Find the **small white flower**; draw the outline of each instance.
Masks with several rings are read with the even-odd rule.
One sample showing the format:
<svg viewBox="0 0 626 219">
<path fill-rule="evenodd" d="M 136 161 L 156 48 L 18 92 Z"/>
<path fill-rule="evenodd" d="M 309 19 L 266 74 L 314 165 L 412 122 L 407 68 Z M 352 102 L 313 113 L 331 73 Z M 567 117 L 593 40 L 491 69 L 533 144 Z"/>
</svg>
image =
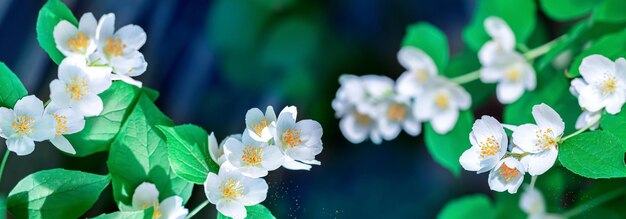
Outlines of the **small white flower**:
<svg viewBox="0 0 626 219">
<path fill-rule="evenodd" d="M 85 13 L 80 19 L 78 28 L 66 20 L 61 20 L 54 28 L 53 35 L 57 49 L 66 57 L 77 56 L 85 59 L 97 49 L 95 38 L 96 36 L 96 29 L 98 24 L 93 14 L 91 13 Z"/>
<path fill-rule="evenodd" d="M 626 101 L 626 61 L 623 57 L 614 62 L 601 55 L 591 55 L 584 58 L 579 68 L 580 73 L 588 85 L 578 89 L 579 96 L 578 97 L 579 105 L 587 110 L 592 112 L 599 111 L 604 107 L 609 114 L 616 114 L 620 112 L 623 105 Z"/>
<path fill-rule="evenodd" d="M 424 94 L 421 98 L 417 98 L 413 106 L 413 113 L 416 118 L 421 121 L 430 121 L 434 130 L 440 134 L 445 134 L 454 128 L 459 115 L 459 110 L 464 110 L 469 108 L 471 104 L 471 96 L 462 87 L 457 84 L 450 82 L 446 79 L 441 77 L 435 77 L 431 80 L 432 90 Z"/>
<path fill-rule="evenodd" d="M 397 137 L 402 129 L 409 134 L 416 137 L 421 131 L 421 123 L 412 115 L 410 100 L 408 97 L 398 95 L 392 98 L 381 105 L 381 112 L 378 121 L 378 126 L 383 138 L 386 140 L 391 140 Z"/>
<path fill-rule="evenodd" d="M 580 129 L 585 127 L 592 123 L 595 123 L 588 129 L 592 130 L 596 130 L 600 124 L 598 121 L 600 120 L 602 111 L 601 110 L 592 112 L 583 109 L 583 111 L 576 121 L 575 128 Z M 570 91 L 574 96 L 579 97 L 579 91 L 588 85 L 582 78 L 576 78 L 571 81 Z"/>
<path fill-rule="evenodd" d="M 43 102 L 33 95 L 21 98 L 17 102 L 13 110 L 8 108 L 0 107 L 0 137 L 7 139 L 6 143 L 9 150 L 14 152 L 20 156 L 27 155 L 33 152 L 35 147 L 35 141 L 39 142 L 51 139 L 55 136 L 55 119 L 51 116 L 43 113 L 44 109 Z"/>
<path fill-rule="evenodd" d="M 282 165 L 283 155 L 279 149 L 275 146 L 266 144 L 268 142 L 260 142 L 253 139 L 246 129 L 242 136 L 241 141 L 235 138 L 228 138 L 224 145 L 224 153 L 228 162 L 240 170 L 241 173 L 246 176 L 256 178 L 263 177 L 267 175 L 269 171 L 277 169 Z"/>
<path fill-rule="evenodd" d="M 264 179 L 247 177 L 242 174 L 234 167 L 227 162 L 220 166 L 219 174 L 209 173 L 204 185 L 205 193 L 210 203 L 214 204 L 219 212 L 224 215 L 236 219 L 244 219 L 247 215 L 245 207 L 258 204 L 265 200 L 268 192 L 268 186 Z"/>
<path fill-rule="evenodd" d="M 274 138 L 274 142 L 278 148 L 282 151 L 285 156 L 283 166 L 288 169 L 299 170 L 308 170 L 311 168 L 310 164 L 316 165 L 320 165 L 319 161 L 315 160 L 315 156 L 321 152 L 323 148 L 321 139 L 323 132 L 321 125 L 316 121 L 307 119 L 296 122 L 295 115 L 290 111 L 283 110 L 279 115 L 277 121 L 271 125 L 273 126 L 272 130 Z"/>
<path fill-rule="evenodd" d="M 514 50 L 515 42 L 515 38 L 509 26 L 501 19 L 497 17 L 488 17 L 484 22 L 487 33 L 494 39 L 484 44 L 479 53 L 479 59 L 482 66 L 480 70 L 480 77 L 482 82 L 487 83 L 491 83 L 498 82 L 496 90 L 497 97 L 500 102 L 506 104 L 511 103 L 517 100 L 521 97 L 525 90 L 534 90 L 536 86 L 536 74 L 532 66 L 526 60 L 523 56 Z"/>
<path fill-rule="evenodd" d="M 133 209 L 137 210 L 141 210 L 153 207 L 154 209 L 153 215 L 152 219 L 182 219 L 186 217 L 188 213 L 188 209 L 183 206 L 183 201 L 181 197 L 177 196 L 172 196 L 165 199 L 161 202 L 159 202 L 159 192 L 154 184 L 150 183 L 144 182 L 137 187 L 132 197 L 132 205 Z"/>
<path fill-rule="evenodd" d="M 268 142 L 272 137 L 270 130 L 270 124 L 276 120 L 276 116 L 272 106 L 268 106 L 266 109 L 265 114 L 258 108 L 254 108 L 247 111 L 245 121 L 247 130 L 249 130 L 250 137 L 257 141 Z"/>
<path fill-rule="evenodd" d="M 53 116 L 56 122 L 55 131 L 56 129 L 55 136 L 50 141 L 55 147 L 64 152 L 72 154 L 77 153 L 71 144 L 64 136 L 65 135 L 73 134 L 79 132 L 84 128 L 85 124 L 84 116 L 71 108 L 67 108 L 61 107 L 52 102 L 45 108 L 44 113 L 48 115 Z"/>
<path fill-rule="evenodd" d="M 521 162 L 515 158 L 511 157 L 507 157 L 499 161 L 495 168 L 490 171 L 489 176 L 488 182 L 491 189 L 500 192 L 507 191 L 512 194 L 516 193 L 523 180 L 525 172 L 525 169 Z"/>
<path fill-rule="evenodd" d="M 420 49 L 409 46 L 404 46 L 398 53 L 397 57 L 399 62 L 406 70 L 397 80 L 396 90 L 399 94 L 413 97 L 417 97 L 423 94 L 425 89 L 429 85 L 428 83 L 429 79 L 438 74 L 436 66 L 430 56 L 429 56 Z"/>
<path fill-rule="evenodd" d="M 508 138 L 501 123 L 491 116 L 484 116 L 480 119 L 476 120 L 472 127 L 472 131 L 469 136 L 472 147 L 464 152 L 461 156 L 459 160 L 464 169 L 470 171 L 477 171 L 477 173 L 482 173 L 494 169 L 500 160 L 506 153 L 508 145 Z"/>
<path fill-rule="evenodd" d="M 564 218 L 558 215 L 546 213 L 546 209 L 545 202 L 544 198 L 540 191 L 535 188 L 527 187 L 521 196 L 519 205 L 524 212 L 528 214 L 528 218 L 533 219 L 559 219 Z"/>
<path fill-rule="evenodd" d="M 98 51 L 91 56 L 89 59 L 98 64 L 103 64 L 111 66 L 114 74 L 112 77 L 113 80 L 121 80 L 125 82 L 136 86 L 141 87 L 142 83 L 132 78 L 143 74 L 146 70 L 147 64 L 142 53 L 138 51 L 146 41 L 146 35 L 143 29 L 136 25 L 127 25 L 116 31 L 114 26 L 115 22 L 115 15 L 111 13 L 101 16 L 96 31 L 96 39 L 98 42 Z"/>
<path fill-rule="evenodd" d="M 361 143 L 369 137 L 373 143 L 378 144 L 382 143 L 382 131 L 380 130 L 379 123 L 374 116 L 368 115 L 357 110 L 355 106 L 349 109 L 351 110 L 345 112 L 339 123 L 340 130 L 346 139 L 355 144 Z"/>
<path fill-rule="evenodd" d="M 230 138 L 237 138 L 238 140 L 242 139 L 240 135 L 233 135 L 226 138 L 220 143 L 218 144 L 213 132 L 208 136 L 208 142 L 209 154 L 212 160 L 219 165 L 221 165 L 226 161 L 226 157 L 224 155 L 224 148 L 223 146 L 226 141 Z"/>
<path fill-rule="evenodd" d="M 50 97 L 52 101 L 60 107 L 70 107 L 86 116 L 97 116 L 103 111 L 103 103 L 101 99 L 98 95 L 110 87 L 111 83 L 110 76 L 110 68 L 102 67 L 87 67 L 85 60 L 67 57 L 63 60 L 59 66 L 58 73 L 59 79 L 53 80 L 50 84 L 50 88 L 51 92 Z"/>
<path fill-rule="evenodd" d="M 544 103 L 532 107 L 532 114 L 537 124 L 524 124 L 519 126 L 513 133 L 513 141 L 515 145 L 528 154 L 521 159 L 528 164 L 527 172 L 533 176 L 541 175 L 554 165 L 558 154 L 558 143 L 564 131 L 564 123 L 558 113 Z"/>
</svg>

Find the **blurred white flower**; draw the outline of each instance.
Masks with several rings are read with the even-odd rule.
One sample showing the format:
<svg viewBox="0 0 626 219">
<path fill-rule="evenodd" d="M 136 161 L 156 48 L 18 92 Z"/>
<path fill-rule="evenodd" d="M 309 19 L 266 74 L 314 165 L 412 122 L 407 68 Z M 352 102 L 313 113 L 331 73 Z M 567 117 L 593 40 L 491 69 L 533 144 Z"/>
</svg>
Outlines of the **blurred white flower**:
<svg viewBox="0 0 626 219">
<path fill-rule="evenodd" d="M 308 170 L 311 168 L 311 164 L 316 165 L 320 165 L 319 161 L 315 160 L 315 156 L 321 152 L 323 148 L 322 140 L 321 139 L 323 132 L 321 125 L 316 121 L 308 119 L 296 122 L 295 107 L 288 107 L 280 113 L 276 122 L 272 124 L 272 133 L 276 146 L 285 154 L 283 166 L 288 169 L 297 170 Z"/>
<path fill-rule="evenodd" d="M 236 219 L 244 219 L 247 215 L 245 207 L 258 204 L 265 200 L 267 195 L 268 186 L 264 179 L 247 177 L 240 173 L 238 170 L 227 162 L 220 166 L 219 174 L 209 173 L 207 179 L 204 184 L 205 193 L 210 203 L 214 204 L 219 212 L 224 215 Z"/>
<path fill-rule="evenodd" d="M 266 109 L 265 114 L 258 108 L 254 108 L 247 111 L 245 119 L 246 127 L 249 131 L 247 132 L 253 140 L 265 142 L 269 141 L 272 137 L 270 130 L 270 124 L 276 120 L 276 116 L 272 106 L 268 106 Z"/>
<path fill-rule="evenodd" d="M 113 74 L 112 77 L 113 80 L 121 80 L 125 82 L 136 86 L 141 87 L 142 83 L 132 78 L 143 74 L 146 70 L 147 64 L 142 53 L 138 51 L 146 41 L 146 35 L 143 29 L 136 25 L 126 25 L 115 32 L 115 15 L 111 13 L 102 16 L 98 24 L 96 31 L 96 40 L 98 43 L 98 51 L 90 56 L 91 63 L 108 65 L 112 67 Z"/>
<path fill-rule="evenodd" d="M 228 138 L 224 145 L 224 153 L 228 162 L 238 169 L 244 175 L 250 177 L 257 178 L 266 176 L 269 171 L 279 168 L 283 162 L 283 154 L 276 146 L 267 144 L 267 142 L 262 142 L 254 140 L 248 132 L 250 131 L 245 129 L 241 141 L 235 138 Z"/>
<path fill-rule="evenodd" d="M 496 93 L 498 100 L 502 103 L 506 104 L 511 103 L 517 100 L 521 97 L 525 90 L 534 90 L 536 86 L 536 74 L 532 66 L 526 60 L 523 56 L 514 50 L 515 44 L 515 36 L 505 21 L 497 17 L 487 17 L 484 23 L 487 33 L 494 39 L 485 43 L 479 52 L 479 59 L 482 66 L 480 70 L 480 77 L 482 82 L 487 83 L 491 83 L 498 82 Z"/>
<path fill-rule="evenodd" d="M 577 89 L 579 105 L 590 112 L 601 111 L 604 107 L 609 114 L 616 114 L 620 112 L 623 105 L 626 101 L 626 61 L 623 57 L 614 62 L 601 55 L 591 55 L 584 58 L 579 68 L 580 73 L 587 85 Z"/>
<path fill-rule="evenodd" d="M 428 82 L 430 79 L 438 74 L 436 66 L 430 56 L 429 56 L 420 49 L 409 46 L 405 46 L 399 51 L 397 56 L 399 63 L 407 70 L 397 79 L 396 90 L 398 94 L 413 97 L 417 97 L 423 94 L 425 89 L 429 85 Z"/>
<path fill-rule="evenodd" d="M 588 129 L 592 130 L 596 130 L 599 126 L 599 119 L 600 121 L 602 110 L 591 112 L 583 108 L 583 111 L 576 121 L 575 128 L 580 129 L 585 127 L 593 123 L 593 125 Z M 579 97 L 579 91 L 583 89 L 584 87 L 588 86 L 584 80 L 580 78 L 576 78 L 571 81 L 570 91 L 574 96 Z"/>
<path fill-rule="evenodd" d="M 63 136 L 65 135 L 74 134 L 84 129 L 85 123 L 84 116 L 71 108 L 63 107 L 58 106 L 56 103 L 52 102 L 45 107 L 44 113 L 53 117 L 56 121 L 55 126 L 55 135 L 50 141 L 55 147 L 64 152 L 71 154 L 75 154 L 76 152 L 74 148 L 68 140 Z"/>
<path fill-rule="evenodd" d="M 560 219 L 564 217 L 554 214 L 546 213 L 546 209 L 545 202 L 544 198 L 540 191 L 535 188 L 527 187 L 521 196 L 519 206 L 524 212 L 528 214 L 528 219 Z"/>
<path fill-rule="evenodd" d="M 518 126 L 512 134 L 514 144 L 519 147 L 522 151 L 529 153 L 522 158 L 522 161 L 528 164 L 527 172 L 533 176 L 541 175 L 553 166 L 558 154 L 558 143 L 564 131 L 564 123 L 558 113 L 544 103 L 532 107 L 532 114 L 537 124 L 525 124 Z"/>
<path fill-rule="evenodd" d="M 495 168 L 490 171 L 489 176 L 488 182 L 491 189 L 492 190 L 500 192 L 507 191 L 512 194 L 516 193 L 522 182 L 525 174 L 525 169 L 521 162 L 515 158 L 511 157 L 506 157 L 498 162 Z"/>
<path fill-rule="evenodd" d="M 159 202 L 159 192 L 154 184 L 150 183 L 144 182 L 137 187 L 132 197 L 132 205 L 133 209 L 137 210 L 141 210 L 153 207 L 154 209 L 152 219 L 182 219 L 186 217 L 188 213 L 188 209 L 183 206 L 183 201 L 181 197 L 177 196 L 172 196 L 165 199 L 161 202 Z"/>
<path fill-rule="evenodd" d="M 81 59 L 68 57 L 63 60 L 59 66 L 58 73 L 59 79 L 53 80 L 50 84 L 50 88 L 51 92 L 50 97 L 52 102 L 60 107 L 70 107 L 86 116 L 97 116 L 103 111 L 103 103 L 101 99 L 98 95 L 110 87 L 111 83 L 110 76 L 110 68 L 104 67 L 88 67 L 85 60 Z"/>
<path fill-rule="evenodd" d="M 67 57 L 77 56 L 85 59 L 96 50 L 97 47 L 95 39 L 96 35 L 96 29 L 98 25 L 97 21 L 92 13 L 85 13 L 80 19 L 78 28 L 66 20 L 62 20 L 54 27 L 53 36 L 55 41 L 56 47 L 61 53 Z"/>
<path fill-rule="evenodd" d="M 411 103 L 409 97 L 397 95 L 381 104 L 381 109 L 380 116 L 378 120 L 378 126 L 383 138 L 386 140 L 391 140 L 397 137 L 402 129 L 412 136 L 417 136 L 421 131 L 421 124 L 413 115 L 411 111 Z"/>
<path fill-rule="evenodd" d="M 432 77 L 431 82 L 432 88 L 421 97 L 416 99 L 412 110 L 416 118 L 421 121 L 430 121 L 434 130 L 440 134 L 445 134 L 454 128 L 459 115 L 459 110 L 465 110 L 469 108 L 471 104 L 471 96 L 459 85 L 451 82 L 444 78 L 440 77 Z"/>
<path fill-rule="evenodd" d="M 33 95 L 22 98 L 16 102 L 14 109 L 9 109 L 4 107 L 0 107 L 0 137 L 7 139 L 6 143 L 9 150 L 14 152 L 20 156 L 27 155 L 33 152 L 35 147 L 35 141 L 39 142 L 52 139 L 55 135 L 55 127 L 56 123 L 54 117 L 43 113 L 44 109 L 43 102 Z"/>
<path fill-rule="evenodd" d="M 472 127 L 472 131 L 469 136 L 472 146 L 462 154 L 459 160 L 463 168 L 469 171 L 477 171 L 477 173 L 482 173 L 494 169 L 504 155 L 507 151 L 508 143 L 508 138 L 501 123 L 491 116 L 484 116 L 480 119 L 476 120 Z"/>
</svg>

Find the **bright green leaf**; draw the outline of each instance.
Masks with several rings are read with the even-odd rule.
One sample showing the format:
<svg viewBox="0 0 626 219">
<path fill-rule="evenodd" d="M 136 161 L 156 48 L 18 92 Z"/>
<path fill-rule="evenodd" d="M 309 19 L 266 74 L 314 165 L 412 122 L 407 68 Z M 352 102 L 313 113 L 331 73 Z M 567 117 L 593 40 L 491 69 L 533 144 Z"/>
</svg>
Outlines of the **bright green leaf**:
<svg viewBox="0 0 626 219">
<path fill-rule="evenodd" d="M 177 195 L 183 198 L 184 202 L 188 200 L 193 185 L 177 177 L 172 171 L 168 160 L 166 139 L 161 132 L 156 129 L 156 125 L 172 126 L 173 122 L 159 110 L 147 96 L 142 94 L 136 104 L 111 146 L 109 156 L 108 164 L 109 170 L 112 176 L 113 192 L 114 198 L 122 210 L 131 205 L 132 196 L 137 186 L 144 182 L 149 182 L 155 184 L 159 192 L 160 201 L 171 196 Z"/>
<path fill-rule="evenodd" d="M 467 196 L 453 200 L 447 203 L 440 212 L 437 217 L 439 219 L 463 219 L 477 216 L 484 219 L 495 219 L 496 213 L 493 209 L 491 202 L 487 196 L 480 194 L 475 195 Z"/>
<path fill-rule="evenodd" d="M 425 129 L 425 140 L 427 148 L 429 152 L 435 161 L 452 172 L 454 176 L 459 176 L 461 169 L 459 161 L 461 154 L 471 146 L 468 136 L 471 130 L 474 120 L 473 115 L 471 111 L 461 111 L 455 127 L 451 131 L 444 135 L 441 135 L 434 131 L 429 123 L 426 124 Z"/>
<path fill-rule="evenodd" d="M 518 43 L 524 43 L 534 30 L 536 22 L 536 7 L 534 1 L 526 0 L 509 0 L 505 1 L 499 0 L 483 0 L 481 1 L 477 1 L 477 8 L 473 17 L 470 23 L 463 33 L 464 40 L 472 50 L 477 51 L 482 47 L 482 45 L 490 39 L 484 28 L 484 20 L 490 16 L 496 16 L 501 18 L 506 21 L 513 31 Z"/>
<path fill-rule="evenodd" d="M 437 66 L 437 67 L 441 72 L 445 68 L 448 62 L 449 56 L 449 49 L 446 35 L 440 30 L 436 27 L 428 23 L 420 22 L 415 24 L 411 25 L 407 28 L 407 32 L 402 42 L 402 46 L 411 46 L 419 48 L 431 57 Z"/>
<path fill-rule="evenodd" d="M 268 209 L 264 206 L 260 204 L 256 204 L 258 205 L 248 206 L 246 207 L 247 215 L 246 219 L 275 219 L 276 217 L 271 213 L 269 209 Z M 225 216 L 218 212 L 217 217 L 217 219 L 230 219 L 230 217 Z"/>
<path fill-rule="evenodd" d="M 590 13 L 602 0 L 540 0 L 541 7 L 544 12 L 551 18 L 558 21 L 565 21 L 575 19 L 586 15 Z"/>
<path fill-rule="evenodd" d="M 30 175 L 21 180 L 13 189 L 10 193 L 7 202 L 7 206 L 10 212 L 18 218 L 77 218 L 86 212 L 97 200 L 100 194 L 109 183 L 111 178 L 107 175 L 104 176 L 77 171 L 61 169 L 52 169 L 37 172 Z"/>
<path fill-rule="evenodd" d="M 626 166 L 624 162 L 624 157 L 626 150 L 622 145 L 623 144 L 618 138 L 606 131 L 594 131 L 580 134 L 573 137 L 567 140 L 560 145 L 558 158 L 562 165 L 572 172 L 584 177 L 591 178 L 607 178 L 626 177 Z"/>
<path fill-rule="evenodd" d="M 17 76 L 2 62 L 0 62 L 0 80 L 2 84 L 0 87 L 0 107 L 4 107 L 13 108 L 17 101 L 28 94 L 27 90 Z"/>
<path fill-rule="evenodd" d="M 153 208 L 149 208 L 141 211 L 120 211 L 107 214 L 103 214 L 98 216 L 92 219 L 152 219 L 153 217 Z"/>
<path fill-rule="evenodd" d="M 71 11 L 64 3 L 59 0 L 49 0 L 41 9 L 38 16 L 36 25 L 37 39 L 40 45 L 48 54 L 53 61 L 58 64 L 63 60 L 65 56 L 57 49 L 53 34 L 54 28 L 61 20 L 66 20 L 71 23 L 77 26 L 78 22 L 74 16 Z"/>
<path fill-rule="evenodd" d="M 578 77 L 580 74 L 579 67 L 583 59 L 589 55 L 598 54 L 605 56 L 612 60 L 615 60 L 620 57 L 626 57 L 626 40 L 624 40 L 626 37 L 626 29 L 618 32 L 610 34 L 605 35 L 592 44 L 589 48 L 578 55 L 574 60 L 569 70 L 569 75 L 572 77 Z"/>
<path fill-rule="evenodd" d="M 169 161 L 173 171 L 183 179 L 198 184 L 203 184 L 205 181 L 209 172 L 218 173 L 219 165 L 214 162 L 210 157 L 208 147 L 208 135 L 206 131 L 200 127 L 190 124 L 173 127 L 157 126 L 165 135 L 167 139 Z"/>
<path fill-rule="evenodd" d="M 626 22 L 626 13 L 623 12 L 626 8 L 626 1 L 622 0 L 604 0 L 596 9 L 593 13 L 593 19 L 598 21 L 611 22 Z"/>
</svg>

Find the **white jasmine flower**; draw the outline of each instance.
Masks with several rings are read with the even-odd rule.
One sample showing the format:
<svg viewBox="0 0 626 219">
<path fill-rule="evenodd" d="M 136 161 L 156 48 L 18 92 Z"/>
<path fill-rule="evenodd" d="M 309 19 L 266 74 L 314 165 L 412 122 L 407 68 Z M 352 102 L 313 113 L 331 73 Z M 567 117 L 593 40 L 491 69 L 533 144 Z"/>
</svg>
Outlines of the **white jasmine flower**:
<svg viewBox="0 0 626 219">
<path fill-rule="evenodd" d="M 544 198 L 540 191 L 535 188 L 527 187 L 521 196 L 519 205 L 524 212 L 528 214 L 528 218 L 533 219 L 559 219 L 564 218 L 558 215 L 546 213 L 546 209 L 545 202 Z"/>
<path fill-rule="evenodd" d="M 182 219 L 186 217 L 188 213 L 188 209 L 183 206 L 183 201 L 181 197 L 177 196 L 172 196 L 165 199 L 161 202 L 159 202 L 159 192 L 154 184 L 150 183 L 144 182 L 137 187 L 132 197 L 132 207 L 136 210 L 141 210 L 153 207 L 154 209 L 153 215 L 152 219 Z"/>
<path fill-rule="evenodd" d="M 472 128 L 472 131 L 469 136 L 472 146 L 462 154 L 459 160 L 464 169 L 470 171 L 477 171 L 477 173 L 482 173 L 494 169 L 502 157 L 506 154 L 508 145 L 508 138 L 501 123 L 491 116 L 482 116 L 482 118 L 475 121 Z"/>
<path fill-rule="evenodd" d="M 35 147 L 35 141 L 39 142 L 51 139 L 55 136 L 55 121 L 52 116 L 44 114 L 43 102 L 33 95 L 30 95 L 18 100 L 13 110 L 4 107 L 0 107 L 0 137 L 7 139 L 6 143 L 9 150 L 14 152 L 20 156 L 27 155 L 33 152 Z"/>
<path fill-rule="evenodd" d="M 382 131 L 379 126 L 380 122 L 379 124 L 374 116 L 368 115 L 364 113 L 359 112 L 356 107 L 352 107 L 341 119 L 339 123 L 340 129 L 345 138 L 352 143 L 357 144 L 362 142 L 369 137 L 373 143 L 378 144 L 382 143 Z"/>
<path fill-rule="evenodd" d="M 563 133 L 564 127 L 564 123 L 558 113 L 544 103 L 537 105 L 532 108 L 532 114 L 537 124 L 524 124 L 518 127 L 513 133 L 513 141 L 522 151 L 530 153 L 522 158 L 526 162 L 528 162 L 528 168 L 526 171 L 533 176 L 541 175 L 554 165 L 555 162 L 558 155 L 558 143 Z"/>
<path fill-rule="evenodd" d="M 426 93 L 421 98 L 417 98 L 413 106 L 413 111 L 414 115 L 418 120 L 425 121 L 429 120 L 431 123 L 434 130 L 440 134 L 444 134 L 452 130 L 455 125 L 459 115 L 459 110 L 464 110 L 469 108 L 471 104 L 471 96 L 462 87 L 457 84 L 450 82 L 446 79 L 441 77 L 434 77 L 431 82 L 433 89 Z"/>
<path fill-rule="evenodd" d="M 599 126 L 599 119 L 600 121 L 602 110 L 591 112 L 583 108 L 583 111 L 576 121 L 575 128 L 577 129 L 581 129 L 587 126 L 592 123 L 594 124 L 588 129 L 592 130 L 596 130 Z M 570 91 L 574 96 L 579 97 L 579 90 L 581 90 L 588 85 L 582 78 L 576 78 L 571 81 Z"/>
<path fill-rule="evenodd" d="M 288 169 L 300 170 L 303 169 L 308 170 L 312 167 L 309 164 L 320 165 L 319 161 L 315 160 L 315 156 L 321 152 L 323 148 L 321 139 L 323 132 L 321 125 L 316 121 L 307 119 L 296 122 L 295 115 L 290 111 L 283 110 L 279 115 L 277 121 L 273 124 L 272 133 L 274 137 L 274 142 L 283 153 L 285 156 L 283 166 Z"/>
<path fill-rule="evenodd" d="M 60 107 L 70 107 L 86 116 L 97 116 L 103 111 L 103 103 L 101 99 L 98 95 L 110 87 L 111 83 L 110 76 L 110 68 L 102 67 L 87 67 L 85 60 L 67 57 L 63 60 L 59 66 L 58 73 L 59 79 L 53 80 L 50 84 L 50 88 L 51 92 L 50 97 L 52 101 Z"/>
<path fill-rule="evenodd" d="M 71 108 L 66 108 L 56 105 L 56 103 L 51 103 L 45 108 L 44 113 L 53 117 L 56 121 L 55 125 L 55 135 L 50 141 L 55 147 L 64 152 L 71 154 L 77 153 L 71 144 L 64 136 L 65 135 L 73 134 L 83 130 L 85 123 L 84 116 Z"/>
<path fill-rule="evenodd" d="M 141 87 L 142 83 L 132 78 L 143 74 L 147 68 L 147 64 L 142 53 L 138 51 L 146 41 L 146 35 L 143 29 L 136 25 L 127 25 L 116 31 L 114 26 L 115 22 L 115 15 L 111 13 L 101 16 L 96 30 L 97 34 L 96 39 L 98 42 L 98 52 L 93 54 L 89 59 L 98 64 L 103 64 L 111 66 L 114 74 L 112 77 L 113 80 L 121 80 L 125 82 L 136 86 Z"/>
<path fill-rule="evenodd" d="M 254 140 L 248 132 L 250 131 L 245 129 L 241 141 L 235 138 L 228 138 L 224 145 L 224 153 L 229 163 L 240 170 L 241 173 L 246 176 L 256 178 L 263 177 L 267 175 L 269 171 L 277 169 L 282 165 L 283 155 L 279 149 L 275 146 L 266 144 L 268 142 L 261 142 Z"/>
<path fill-rule="evenodd" d="M 599 111 L 604 107 L 609 114 L 616 114 L 620 112 L 623 105 L 626 101 L 626 60 L 620 57 L 615 63 L 601 55 L 591 55 L 584 58 L 579 68 L 580 73 L 588 85 L 578 90 L 579 95 L 578 98 L 580 106 L 591 112 Z"/>
<path fill-rule="evenodd" d="M 245 207 L 258 204 L 265 200 L 267 195 L 268 186 L 264 179 L 247 177 L 242 174 L 234 167 L 227 162 L 220 166 L 219 174 L 209 173 L 207 179 L 204 184 L 205 193 L 210 203 L 214 204 L 219 212 L 224 215 L 236 219 L 244 219 L 247 215 Z"/>
<path fill-rule="evenodd" d="M 421 123 L 415 118 L 411 112 L 411 108 L 410 99 L 407 97 L 398 95 L 385 102 L 381 107 L 380 117 L 378 120 L 378 125 L 382 135 L 385 140 L 391 140 L 397 137 L 403 128 L 409 135 L 416 136 L 421 132 Z"/>
<path fill-rule="evenodd" d="M 420 49 L 409 46 L 404 46 L 398 53 L 397 57 L 399 62 L 406 70 L 397 80 L 396 89 L 397 92 L 402 95 L 406 95 L 412 97 L 416 97 L 423 94 L 425 89 L 428 85 L 429 78 L 430 79 L 438 74 L 436 66 L 430 56 L 429 56 Z"/>
<path fill-rule="evenodd" d="M 500 192 L 507 191 L 512 194 L 516 193 L 523 180 L 525 172 L 525 168 L 521 162 L 515 158 L 511 157 L 507 157 L 499 161 L 495 168 L 491 170 L 489 174 L 489 178 L 488 182 L 491 189 L 492 190 Z"/>
<path fill-rule="evenodd" d="M 53 36 L 55 41 L 56 47 L 65 57 L 77 56 L 85 59 L 97 49 L 95 38 L 96 36 L 96 29 L 98 24 L 93 14 L 91 13 L 85 13 L 80 19 L 78 28 L 66 20 L 62 20 L 54 27 Z"/>
<path fill-rule="evenodd" d="M 488 17 L 484 22 L 487 33 L 494 39 L 484 44 L 479 53 L 479 59 L 482 66 L 480 70 L 480 77 L 482 82 L 487 83 L 491 83 L 498 82 L 496 90 L 497 97 L 500 102 L 506 104 L 511 103 L 519 99 L 523 94 L 525 89 L 531 91 L 535 89 L 536 85 L 536 74 L 533 68 L 522 55 L 518 53 L 514 50 L 515 42 L 515 37 L 507 24 L 501 19 L 497 17 Z"/>
<path fill-rule="evenodd" d="M 265 142 L 269 141 L 272 137 L 270 130 L 270 124 L 276 120 L 276 116 L 273 107 L 269 106 L 266 108 L 265 115 L 259 108 L 254 108 L 247 111 L 245 121 L 247 130 L 249 130 L 250 137 L 255 140 Z"/>
</svg>

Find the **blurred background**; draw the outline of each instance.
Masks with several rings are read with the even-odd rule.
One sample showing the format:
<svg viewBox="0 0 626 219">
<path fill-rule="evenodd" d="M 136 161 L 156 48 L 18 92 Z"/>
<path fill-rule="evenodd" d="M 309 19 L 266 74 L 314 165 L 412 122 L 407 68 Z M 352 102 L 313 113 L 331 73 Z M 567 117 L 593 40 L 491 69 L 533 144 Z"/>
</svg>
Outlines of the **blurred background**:
<svg viewBox="0 0 626 219">
<path fill-rule="evenodd" d="M 489 193 L 486 176 L 464 171 L 459 179 L 435 163 L 425 149 L 422 138 L 402 134 L 396 140 L 377 145 L 367 142 L 356 145 L 349 143 L 340 133 L 331 102 L 339 85 L 337 80 L 340 74 L 383 74 L 395 79 L 404 71 L 395 58 L 408 25 L 420 21 L 430 22 L 447 33 L 452 54 L 462 47 L 461 30 L 469 21 L 475 0 L 445 0 L 437 1 L 415 0 L 330 0 L 320 1 L 276 0 L 222 0 L 208 1 L 144 0 L 94 0 L 90 1 L 64 0 L 78 19 L 84 12 L 93 12 L 97 18 L 106 13 L 116 13 L 116 28 L 129 24 L 138 24 L 147 32 L 148 40 L 141 50 L 149 64 L 148 69 L 139 79 L 147 86 L 162 92 L 156 104 L 178 124 L 193 123 L 215 133 L 219 140 L 231 134 L 242 132 L 245 127 L 244 117 L 247 110 L 254 107 L 264 109 L 268 104 L 279 110 L 286 105 L 297 105 L 300 119 L 309 118 L 319 121 L 324 129 L 324 151 L 317 158 L 323 163 L 309 171 L 288 171 L 281 169 L 270 173 L 267 178 L 270 188 L 267 200 L 263 203 L 279 218 L 433 218 L 447 200 L 471 193 Z M 35 26 L 38 12 L 45 0 L 0 0 L 0 61 L 5 62 L 25 84 L 29 92 L 45 100 L 49 94 L 48 83 L 57 76 L 57 67 L 40 47 L 36 39 Z M 36 171 L 59 167 L 105 174 L 107 153 L 100 153 L 83 158 L 66 157 L 50 145 L 39 144 L 34 153 L 24 157 L 10 156 L 0 189 L 5 196 L 21 178 Z M 110 186 L 101 196 L 96 205 L 86 216 L 116 211 Z M 186 207 L 192 209 L 207 198 L 199 185 Z M 215 207 L 210 205 L 200 212 L 199 218 L 214 218 Z M 500 115 L 500 107 L 489 104 L 480 113 Z"/>
</svg>

